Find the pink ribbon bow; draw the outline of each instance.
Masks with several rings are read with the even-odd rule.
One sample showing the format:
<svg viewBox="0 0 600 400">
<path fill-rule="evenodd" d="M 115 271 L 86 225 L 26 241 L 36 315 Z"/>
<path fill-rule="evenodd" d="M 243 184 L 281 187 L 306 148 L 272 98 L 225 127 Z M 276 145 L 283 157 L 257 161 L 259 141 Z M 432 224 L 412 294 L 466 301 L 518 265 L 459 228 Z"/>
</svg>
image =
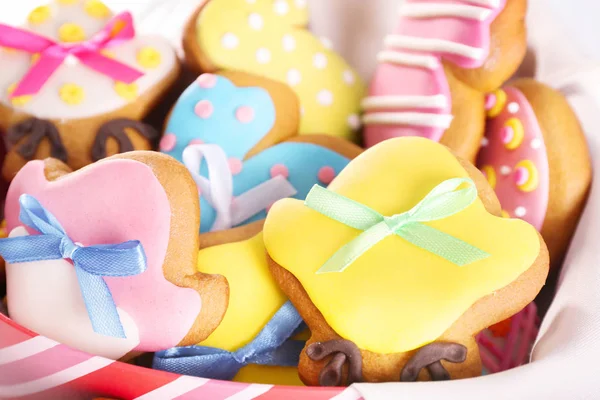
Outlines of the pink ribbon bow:
<svg viewBox="0 0 600 400">
<path fill-rule="evenodd" d="M 79 61 L 94 70 L 115 80 L 129 84 L 141 77 L 143 73 L 120 62 L 107 57 L 99 53 L 103 49 L 112 47 L 131 39 L 136 35 L 131 14 L 128 12 L 124 12 L 111 19 L 106 26 L 89 40 L 73 44 L 58 43 L 38 34 L 22 29 L 0 24 L 0 46 L 25 51 L 32 54 L 39 53 L 41 57 L 28 71 L 11 94 L 10 98 L 37 94 L 44 84 L 59 67 L 69 55 L 77 57 Z"/>
</svg>

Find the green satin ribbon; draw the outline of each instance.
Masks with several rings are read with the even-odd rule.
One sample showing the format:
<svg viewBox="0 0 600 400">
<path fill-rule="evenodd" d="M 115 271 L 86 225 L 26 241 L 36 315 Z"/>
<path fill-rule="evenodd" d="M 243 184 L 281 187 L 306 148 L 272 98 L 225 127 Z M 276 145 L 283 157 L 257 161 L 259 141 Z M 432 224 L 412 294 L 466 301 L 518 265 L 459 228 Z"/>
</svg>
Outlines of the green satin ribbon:
<svg viewBox="0 0 600 400">
<path fill-rule="evenodd" d="M 355 229 L 363 231 L 360 235 L 337 251 L 316 273 L 319 274 L 343 271 L 369 249 L 388 236 L 396 235 L 429 252 L 445 259 L 458 266 L 463 266 L 487 258 L 489 254 L 461 240 L 422 223 L 446 218 L 460 212 L 472 204 L 477 197 L 477 190 L 472 180 L 467 178 L 453 178 L 440 183 L 421 201 L 409 211 L 387 217 L 368 207 L 334 192 L 316 185 L 310 191 L 305 201 L 305 205 L 322 214 Z M 463 184 L 469 187 L 457 190 Z"/>
</svg>

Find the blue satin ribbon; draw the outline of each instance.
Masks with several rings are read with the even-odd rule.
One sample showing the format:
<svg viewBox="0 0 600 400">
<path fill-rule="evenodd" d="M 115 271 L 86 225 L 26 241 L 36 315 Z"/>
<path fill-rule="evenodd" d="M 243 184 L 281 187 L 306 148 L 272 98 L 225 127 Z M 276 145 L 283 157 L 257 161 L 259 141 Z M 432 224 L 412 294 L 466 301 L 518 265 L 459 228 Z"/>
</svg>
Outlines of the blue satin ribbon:
<svg viewBox="0 0 600 400">
<path fill-rule="evenodd" d="M 299 357 L 305 343 L 297 340 L 287 340 L 297 332 L 299 327 L 303 328 L 302 319 L 289 300 L 281 307 L 263 329 L 250 343 L 234 352 L 203 346 L 196 346 L 178 347 L 155 353 L 153 364 L 152 368 L 175 373 L 213 379 L 232 380 L 241 368 L 250 364 L 281 366 L 298 366 Z"/>
<path fill-rule="evenodd" d="M 128 241 L 120 244 L 84 246 L 74 243 L 54 216 L 48 211 L 32 196 L 24 194 L 20 197 L 20 220 L 24 225 L 41 233 L 40 235 L 34 235 L 0 239 L 0 254 L 9 264 L 48 260 L 70 259 L 74 265 L 80 288 L 93 329 L 98 334 L 120 338 L 126 338 L 111 292 L 102 277 L 124 277 L 137 275 L 142 273 L 147 269 L 146 258 L 142 244 L 138 241 Z"/>
</svg>

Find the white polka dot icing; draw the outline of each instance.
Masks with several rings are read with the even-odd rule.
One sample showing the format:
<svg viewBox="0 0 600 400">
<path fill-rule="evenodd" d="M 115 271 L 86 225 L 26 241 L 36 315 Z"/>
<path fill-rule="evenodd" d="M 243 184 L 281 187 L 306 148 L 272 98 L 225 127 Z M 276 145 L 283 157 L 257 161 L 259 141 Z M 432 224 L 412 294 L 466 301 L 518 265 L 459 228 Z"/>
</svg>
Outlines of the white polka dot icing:
<svg viewBox="0 0 600 400">
<path fill-rule="evenodd" d="M 97 72 L 81 63 L 75 56 L 69 56 L 45 83 L 41 90 L 26 103 L 19 107 L 19 111 L 41 118 L 70 120 L 88 118 L 113 112 L 130 103 L 128 99 L 119 95 L 115 90 L 115 83 L 113 79 Z M 141 71 L 145 74 L 135 82 L 139 96 L 143 95 L 172 73 L 178 62 L 175 52 L 167 39 L 154 35 L 144 35 L 138 32 L 133 39 L 111 47 L 105 54 L 110 54 L 110 58 L 121 62 Z M 51 4 L 52 12 L 49 18 L 41 24 L 27 24 L 23 28 L 47 37 L 55 41 L 59 41 L 59 27 L 68 21 L 82 28 L 86 38 L 90 38 L 100 31 L 114 15 L 110 13 L 105 17 L 92 17 L 85 11 L 85 1 L 68 6 L 55 3 Z M 15 50 L 10 52 L 0 51 L 0 103 L 12 108 L 12 100 L 8 98 L 7 88 L 22 79 L 31 67 L 31 54 L 21 51 Z M 60 89 L 66 82 L 82 87 L 85 92 L 85 98 L 77 104 L 70 104 L 59 100 L 58 95 Z M 146 69 L 139 64 L 138 55 L 142 48 L 151 48 L 155 51 L 160 61 L 155 67 Z"/>
<path fill-rule="evenodd" d="M 324 106 L 330 106 L 333 102 L 333 94 L 331 91 L 327 90 L 322 90 L 317 94 L 317 98 L 319 103 Z"/>
<path fill-rule="evenodd" d="M 514 213 L 516 217 L 521 218 L 525 217 L 527 213 L 527 211 L 525 207 L 520 206 L 515 209 Z"/>
<path fill-rule="evenodd" d="M 309 17 L 306 2 L 294 0 L 257 0 L 251 4 L 241 0 L 210 0 L 202 9 L 197 20 L 196 31 L 198 44 L 204 56 L 209 59 L 215 70 L 235 70 L 263 76 L 291 85 L 305 111 L 305 115 L 301 118 L 300 133 L 320 133 L 356 138 L 355 130 L 350 127 L 347 120 L 349 115 L 360 114 L 360 103 L 366 90 L 364 83 L 358 74 L 338 55 L 329 49 L 330 41 L 313 36 L 307 29 Z M 232 33 L 238 38 L 238 42 L 231 41 L 229 46 L 223 46 L 225 33 Z M 324 89 L 330 93 L 323 94 Z"/>
<path fill-rule="evenodd" d="M 222 38 L 222 44 L 224 48 L 229 49 L 235 49 L 239 44 L 239 38 L 234 34 L 229 32 L 225 34 L 224 34 Z"/>
<path fill-rule="evenodd" d="M 302 77 L 300 71 L 296 69 L 292 69 L 288 71 L 287 80 L 288 84 L 293 87 L 294 86 L 296 86 L 301 83 Z"/>
<path fill-rule="evenodd" d="M 520 107 L 518 103 L 514 102 L 512 102 L 508 104 L 507 108 L 509 113 L 514 114 L 515 114 L 518 112 L 519 112 Z"/>
</svg>

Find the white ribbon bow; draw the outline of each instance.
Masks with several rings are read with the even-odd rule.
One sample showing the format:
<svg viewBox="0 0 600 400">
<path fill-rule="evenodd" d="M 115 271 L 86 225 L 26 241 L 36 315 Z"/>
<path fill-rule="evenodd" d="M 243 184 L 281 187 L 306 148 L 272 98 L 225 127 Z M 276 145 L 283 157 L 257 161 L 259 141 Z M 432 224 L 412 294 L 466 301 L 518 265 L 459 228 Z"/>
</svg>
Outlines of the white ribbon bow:
<svg viewBox="0 0 600 400">
<path fill-rule="evenodd" d="M 216 219 L 209 231 L 217 231 L 229 229 L 240 224 L 270 206 L 275 201 L 295 195 L 297 191 L 285 178 L 279 175 L 257 186 L 234 198 L 233 193 L 233 177 L 230 170 L 226 153 L 220 146 L 212 144 L 197 144 L 188 146 L 184 149 L 182 157 L 184 164 L 191 174 L 201 192 L 201 194 L 216 211 Z M 209 180 L 199 174 L 201 164 L 203 159 L 207 162 Z"/>
</svg>

